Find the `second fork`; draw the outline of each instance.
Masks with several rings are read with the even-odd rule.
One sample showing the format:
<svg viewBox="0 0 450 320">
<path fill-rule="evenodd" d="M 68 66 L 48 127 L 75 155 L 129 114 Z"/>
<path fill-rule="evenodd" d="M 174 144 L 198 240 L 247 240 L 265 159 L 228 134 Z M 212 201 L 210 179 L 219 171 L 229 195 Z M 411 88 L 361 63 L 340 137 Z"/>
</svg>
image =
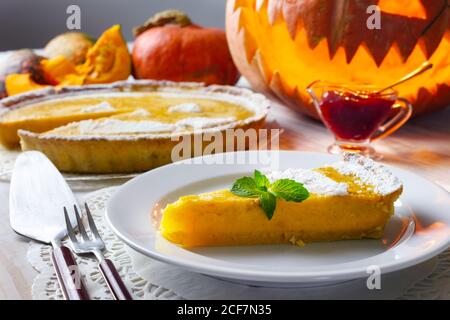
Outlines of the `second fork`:
<svg viewBox="0 0 450 320">
<path fill-rule="evenodd" d="M 74 210 L 77 220 L 79 233 L 81 234 L 81 241 L 78 241 L 68 215 L 67 209 L 64 207 L 64 212 L 69 238 L 72 244 L 73 251 L 78 254 L 85 254 L 89 253 L 94 254 L 98 261 L 99 262 L 98 267 L 110 290 L 115 300 L 133 300 L 124 283 L 114 265 L 112 261 L 104 257 L 102 252 L 105 248 L 105 245 L 98 231 L 88 206 L 85 202 L 85 208 L 89 226 L 93 239 L 89 238 L 76 205 L 74 205 Z"/>
</svg>

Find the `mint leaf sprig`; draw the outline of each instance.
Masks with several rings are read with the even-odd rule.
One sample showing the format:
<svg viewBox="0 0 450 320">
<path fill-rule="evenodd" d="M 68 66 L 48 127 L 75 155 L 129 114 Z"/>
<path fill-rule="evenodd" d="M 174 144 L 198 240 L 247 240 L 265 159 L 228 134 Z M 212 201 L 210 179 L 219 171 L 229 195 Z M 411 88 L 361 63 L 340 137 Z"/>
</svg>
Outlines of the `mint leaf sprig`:
<svg viewBox="0 0 450 320">
<path fill-rule="evenodd" d="M 287 201 L 301 202 L 305 200 L 309 197 L 309 191 L 300 183 L 290 179 L 280 179 L 271 183 L 267 177 L 259 171 L 255 169 L 254 173 L 254 177 L 243 177 L 236 180 L 231 188 L 231 192 L 237 196 L 251 198 L 259 198 L 260 205 L 269 220 L 271 220 L 275 211 L 277 202 L 276 200 L 278 197 Z"/>
</svg>

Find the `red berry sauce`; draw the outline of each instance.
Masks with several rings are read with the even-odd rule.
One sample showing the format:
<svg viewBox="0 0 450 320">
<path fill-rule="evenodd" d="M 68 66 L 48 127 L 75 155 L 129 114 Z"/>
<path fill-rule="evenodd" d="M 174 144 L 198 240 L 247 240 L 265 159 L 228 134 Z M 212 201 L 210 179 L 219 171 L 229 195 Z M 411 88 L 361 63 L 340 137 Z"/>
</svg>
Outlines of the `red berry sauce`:
<svg viewBox="0 0 450 320">
<path fill-rule="evenodd" d="M 323 94 L 320 106 L 322 117 L 328 126 L 334 133 L 338 139 L 345 140 L 363 141 L 369 139 L 379 127 L 389 116 L 395 99 L 390 99 L 379 95 L 364 93 L 360 94 L 348 92 L 328 91 Z"/>
</svg>

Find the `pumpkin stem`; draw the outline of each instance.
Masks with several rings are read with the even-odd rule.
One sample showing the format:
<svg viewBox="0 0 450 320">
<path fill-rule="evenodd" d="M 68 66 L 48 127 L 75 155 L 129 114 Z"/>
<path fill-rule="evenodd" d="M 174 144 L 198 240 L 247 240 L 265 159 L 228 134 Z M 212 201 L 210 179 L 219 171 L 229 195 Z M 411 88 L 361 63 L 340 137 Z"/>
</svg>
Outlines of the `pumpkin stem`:
<svg viewBox="0 0 450 320">
<path fill-rule="evenodd" d="M 166 10 L 158 13 L 148 19 L 143 25 L 133 28 L 133 32 L 135 37 L 136 37 L 147 30 L 154 27 L 158 27 L 163 26 L 169 24 L 173 24 L 178 25 L 182 27 L 187 26 L 192 24 L 192 22 L 188 16 L 184 12 L 177 10 L 172 9 L 170 10 Z"/>
</svg>

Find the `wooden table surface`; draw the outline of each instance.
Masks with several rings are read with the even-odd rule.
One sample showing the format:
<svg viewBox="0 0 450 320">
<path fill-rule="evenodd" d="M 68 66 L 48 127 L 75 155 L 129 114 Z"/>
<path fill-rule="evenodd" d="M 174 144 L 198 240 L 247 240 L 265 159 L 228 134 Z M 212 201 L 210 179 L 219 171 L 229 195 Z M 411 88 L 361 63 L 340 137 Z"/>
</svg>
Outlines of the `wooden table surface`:
<svg viewBox="0 0 450 320">
<path fill-rule="evenodd" d="M 383 153 L 385 162 L 414 171 L 450 190 L 450 107 L 443 111 L 411 120 L 402 128 L 391 136 L 374 144 L 377 150 Z M 0 186 L 0 299 L 31 299 L 31 284 L 36 273 L 29 264 L 26 256 L 29 241 L 14 233 L 9 226 L 8 207 L 8 196 L 9 184 L 1 181 Z M 331 136 L 320 122 L 312 120 L 282 106 L 275 103 L 272 109 L 272 115 L 276 120 L 279 126 L 285 129 L 280 140 L 280 148 L 289 149 L 307 151 L 324 152 L 332 140 Z"/>
</svg>

